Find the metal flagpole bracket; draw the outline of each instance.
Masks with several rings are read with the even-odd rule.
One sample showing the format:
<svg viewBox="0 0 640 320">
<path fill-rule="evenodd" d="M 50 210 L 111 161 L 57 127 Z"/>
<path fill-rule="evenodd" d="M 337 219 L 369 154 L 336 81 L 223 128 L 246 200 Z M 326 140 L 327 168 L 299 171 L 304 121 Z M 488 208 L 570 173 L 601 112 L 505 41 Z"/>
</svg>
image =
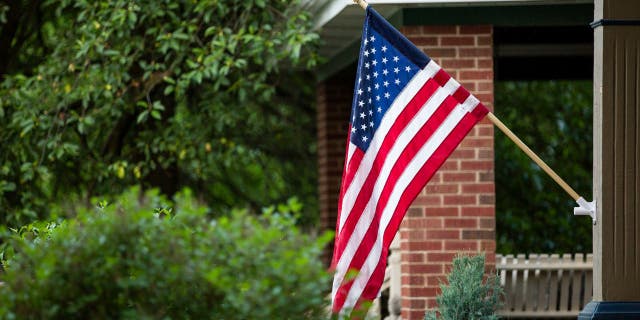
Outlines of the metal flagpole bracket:
<svg viewBox="0 0 640 320">
<path fill-rule="evenodd" d="M 580 207 L 574 207 L 574 215 L 580 215 L 589 216 L 592 218 L 593 224 L 594 226 L 596 223 L 596 201 L 588 202 L 584 199 L 585 198 L 579 197 L 576 201 L 579 206 Z"/>
</svg>

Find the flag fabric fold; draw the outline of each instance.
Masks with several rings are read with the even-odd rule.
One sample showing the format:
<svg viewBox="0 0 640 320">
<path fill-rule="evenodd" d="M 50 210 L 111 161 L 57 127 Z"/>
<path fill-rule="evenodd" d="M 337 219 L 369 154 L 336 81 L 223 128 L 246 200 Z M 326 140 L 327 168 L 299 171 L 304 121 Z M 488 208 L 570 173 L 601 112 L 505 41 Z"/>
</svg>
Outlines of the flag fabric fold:
<svg viewBox="0 0 640 320">
<path fill-rule="evenodd" d="M 347 315 L 363 301 L 372 300 L 378 296 L 385 272 L 388 249 L 410 204 L 433 175 L 476 123 L 488 113 L 487 108 L 376 12 L 370 5 L 366 11 L 360 50 L 343 175 L 339 200 L 335 244 L 332 265 L 335 272 L 332 290 L 332 312 Z"/>
</svg>

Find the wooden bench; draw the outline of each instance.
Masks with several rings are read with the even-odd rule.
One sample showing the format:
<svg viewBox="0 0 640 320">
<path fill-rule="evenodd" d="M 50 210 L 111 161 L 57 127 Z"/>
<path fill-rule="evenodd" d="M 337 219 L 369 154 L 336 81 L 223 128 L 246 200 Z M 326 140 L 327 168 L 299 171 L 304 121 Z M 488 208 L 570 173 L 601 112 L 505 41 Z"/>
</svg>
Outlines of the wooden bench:
<svg viewBox="0 0 640 320">
<path fill-rule="evenodd" d="M 592 299 L 592 255 L 576 254 L 566 254 L 561 257 L 556 254 L 551 255 L 543 254 L 529 254 L 528 259 L 524 254 L 503 256 L 498 254 L 496 258 L 496 268 L 500 277 L 502 286 L 505 290 L 505 303 L 499 313 L 504 318 L 575 318 L 582 309 Z"/>
</svg>

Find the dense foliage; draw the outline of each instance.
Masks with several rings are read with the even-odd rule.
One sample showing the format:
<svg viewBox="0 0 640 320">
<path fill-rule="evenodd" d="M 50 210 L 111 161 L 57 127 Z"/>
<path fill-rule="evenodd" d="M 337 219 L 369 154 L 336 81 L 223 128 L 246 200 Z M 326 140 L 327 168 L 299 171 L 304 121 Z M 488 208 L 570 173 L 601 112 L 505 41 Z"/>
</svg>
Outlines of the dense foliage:
<svg viewBox="0 0 640 320">
<path fill-rule="evenodd" d="M 224 210 L 239 206 L 256 209 L 297 195 L 312 215 L 301 217 L 303 224 L 314 220 L 316 170 L 307 170 L 315 165 L 315 126 L 309 79 L 304 72 L 317 61 L 313 49 L 318 36 L 310 31 L 310 22 L 299 1 L 271 0 L 218 1 L 128 0 L 92 1 L 86 0 L 21 0 L 0 4 L 0 123 L 0 224 L 16 226 L 47 216 L 50 203 L 68 202 L 77 199 L 85 201 L 96 195 L 117 194 L 132 184 L 159 188 L 164 194 L 171 195 L 184 186 L 189 186 L 214 209 Z"/>
<path fill-rule="evenodd" d="M 470 320 L 490 320 L 497 319 L 496 310 L 500 307 L 503 290 L 496 275 L 491 275 L 484 280 L 485 262 L 485 258 L 482 254 L 477 256 L 459 256 L 453 259 L 453 267 L 450 273 L 447 277 L 447 284 L 441 284 L 441 293 L 435 298 L 438 304 L 437 313 L 434 309 L 425 313 L 425 320 L 457 320 L 461 319 Z"/>
<path fill-rule="evenodd" d="M 240 211 L 212 220 L 207 217 L 207 209 L 195 203 L 189 192 L 178 194 L 172 213 L 166 206 L 167 202 L 155 193 L 149 193 L 141 199 L 138 189 L 132 189 L 113 204 L 97 210 L 80 209 L 76 218 L 42 228 L 35 238 L 34 228 L 28 228 L 10 242 L 13 254 L 9 257 L 6 273 L 0 273 L 0 280 L 6 283 L 0 287 L 0 318 L 5 319 L 319 319 L 325 317 L 325 289 L 328 285 L 328 275 L 319 257 L 329 237 L 314 240 L 298 230 L 290 216 L 269 209 L 260 219 Z M 152 208 L 164 203 L 165 207 L 154 212 Z"/>
<path fill-rule="evenodd" d="M 535 81 L 531 82 L 505 82 L 496 84 L 496 113 L 516 134 L 585 199 L 591 201 L 592 171 L 592 83 L 588 81 Z M 496 211 L 498 237 L 497 252 L 504 253 L 539 252 L 591 252 L 592 227 L 590 218 L 573 216 L 573 207 L 577 205 L 564 191 L 502 133 L 496 131 L 495 144 Z"/>
</svg>

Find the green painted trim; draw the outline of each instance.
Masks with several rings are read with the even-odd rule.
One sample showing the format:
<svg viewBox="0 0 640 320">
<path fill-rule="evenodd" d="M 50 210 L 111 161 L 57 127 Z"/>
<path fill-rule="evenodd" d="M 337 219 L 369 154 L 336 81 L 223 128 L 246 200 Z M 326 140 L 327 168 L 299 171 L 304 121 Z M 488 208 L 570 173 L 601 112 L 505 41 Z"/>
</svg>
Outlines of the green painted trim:
<svg viewBox="0 0 640 320">
<path fill-rule="evenodd" d="M 316 78 L 317 82 L 322 82 L 350 65 L 356 62 L 359 54 L 360 44 L 360 38 L 357 39 L 332 57 L 323 57 L 327 60 L 317 68 L 317 76 Z M 386 19 L 397 28 L 403 25 L 403 10 L 399 10 Z"/>
<path fill-rule="evenodd" d="M 546 26 L 589 25 L 593 20 L 594 9 L 593 4 L 571 4 L 569 5 L 543 5 L 525 6 L 479 7 L 409 8 L 403 8 L 403 21 L 405 25 L 458 25 L 481 24 L 491 24 L 495 26 Z"/>
</svg>

